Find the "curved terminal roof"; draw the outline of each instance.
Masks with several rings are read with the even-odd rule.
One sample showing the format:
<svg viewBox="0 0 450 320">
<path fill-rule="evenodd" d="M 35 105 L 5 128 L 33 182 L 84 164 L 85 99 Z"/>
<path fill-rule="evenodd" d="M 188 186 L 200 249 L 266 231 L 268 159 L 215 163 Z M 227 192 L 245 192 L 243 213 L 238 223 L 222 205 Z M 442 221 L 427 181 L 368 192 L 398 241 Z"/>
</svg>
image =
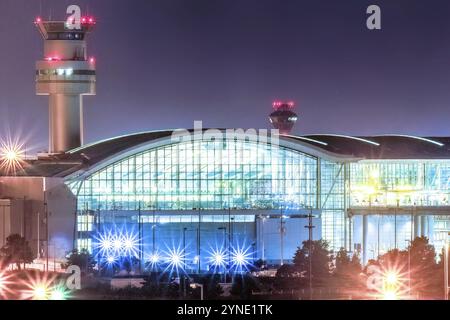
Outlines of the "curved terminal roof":
<svg viewBox="0 0 450 320">
<path fill-rule="evenodd" d="M 301 151 L 305 150 L 314 151 L 315 155 L 334 156 L 342 161 L 355 161 L 365 159 L 372 159 L 376 160 L 387 159 L 393 160 L 398 159 L 419 159 L 423 160 L 442 159 L 450 159 L 450 137 L 419 137 L 404 135 L 385 135 L 366 137 L 357 137 L 333 134 L 318 134 L 301 136 L 285 135 L 280 137 L 281 142 Z M 55 176 L 64 177 L 81 170 L 87 170 L 101 162 L 142 146 L 162 140 L 167 145 L 167 140 L 172 134 L 174 130 L 155 131 L 131 134 L 100 141 L 72 150 L 60 155 L 55 155 L 40 159 L 26 162 L 23 170 L 16 172 L 15 176 L 42 176 L 46 177 Z M 0 176 L 9 175 L 0 171 Z"/>
</svg>

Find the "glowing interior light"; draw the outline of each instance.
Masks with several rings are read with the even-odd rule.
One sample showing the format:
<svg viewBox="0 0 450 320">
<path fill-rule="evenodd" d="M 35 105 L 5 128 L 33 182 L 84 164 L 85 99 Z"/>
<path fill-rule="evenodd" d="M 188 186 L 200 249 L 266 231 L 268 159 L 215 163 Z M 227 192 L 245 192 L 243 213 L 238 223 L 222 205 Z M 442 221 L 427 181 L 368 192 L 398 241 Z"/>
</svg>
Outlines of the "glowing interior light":
<svg viewBox="0 0 450 320">
<path fill-rule="evenodd" d="M 73 75 L 73 69 L 71 68 L 67 69 L 66 68 L 65 73 L 68 77 L 69 76 Z"/>
</svg>

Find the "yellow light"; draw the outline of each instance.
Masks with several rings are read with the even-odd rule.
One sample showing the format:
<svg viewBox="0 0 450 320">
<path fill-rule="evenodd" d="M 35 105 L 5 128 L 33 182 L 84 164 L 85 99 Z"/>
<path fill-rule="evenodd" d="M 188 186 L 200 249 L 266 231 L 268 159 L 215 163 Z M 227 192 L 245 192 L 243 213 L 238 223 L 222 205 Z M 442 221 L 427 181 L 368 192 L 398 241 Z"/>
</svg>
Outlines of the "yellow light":
<svg viewBox="0 0 450 320">
<path fill-rule="evenodd" d="M 18 153 L 16 151 L 12 150 L 7 150 L 5 154 L 5 159 L 10 160 L 8 161 L 13 161 L 18 159 Z"/>
<path fill-rule="evenodd" d="M 396 291 L 394 290 L 388 290 L 383 293 L 383 299 L 386 300 L 398 300 L 398 296 Z"/>
<path fill-rule="evenodd" d="M 386 284 L 390 286 L 393 286 L 398 284 L 398 277 L 396 273 L 391 271 L 386 274 Z"/>
<path fill-rule="evenodd" d="M 48 292 L 47 293 L 47 288 L 43 285 L 39 285 L 34 288 L 33 297 L 34 300 L 47 300 Z"/>
<path fill-rule="evenodd" d="M 370 173 L 370 177 L 375 180 L 379 179 L 380 175 L 380 173 L 378 169 L 376 168 L 375 168 L 371 170 Z"/>
<path fill-rule="evenodd" d="M 14 173 L 23 167 L 24 161 L 23 157 L 24 153 L 22 149 L 23 145 L 17 142 L 15 142 L 11 141 L 5 142 L 0 142 L 0 169 L 4 170 L 7 174 Z"/>
</svg>

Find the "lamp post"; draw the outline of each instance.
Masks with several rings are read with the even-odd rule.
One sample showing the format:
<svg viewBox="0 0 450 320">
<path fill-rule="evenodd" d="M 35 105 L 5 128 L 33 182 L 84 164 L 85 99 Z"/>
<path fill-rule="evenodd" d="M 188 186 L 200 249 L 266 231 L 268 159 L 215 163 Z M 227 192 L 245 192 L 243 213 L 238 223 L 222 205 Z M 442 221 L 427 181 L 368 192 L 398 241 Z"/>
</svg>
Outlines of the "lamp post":
<svg viewBox="0 0 450 320">
<path fill-rule="evenodd" d="M 185 265 L 186 255 L 186 231 L 188 230 L 185 226 L 183 229 L 183 262 Z M 186 283 L 184 273 L 181 277 L 181 281 L 183 289 L 184 297 L 186 297 Z"/>
<path fill-rule="evenodd" d="M 201 270 L 201 257 L 200 259 L 201 253 L 201 210 L 202 210 L 200 206 L 199 205 L 198 212 L 198 217 L 197 236 L 197 273 L 200 274 Z"/>
<path fill-rule="evenodd" d="M 448 237 L 450 234 L 450 232 L 446 232 L 445 242 L 444 251 L 444 255 L 443 257 L 444 261 L 443 266 L 444 264 L 444 300 L 448 300 L 449 296 L 449 269 L 449 260 L 448 262 L 449 254 L 449 246 Z"/>
<path fill-rule="evenodd" d="M 304 227 L 309 229 L 308 230 L 308 234 L 309 246 L 308 252 L 309 250 L 309 288 L 310 300 L 314 299 L 313 298 L 312 289 L 312 257 L 313 243 L 312 245 L 313 237 L 313 230 L 316 226 L 313 226 L 313 217 L 312 208 L 311 206 L 310 211 L 310 212 L 308 216 L 308 225 Z"/>
<path fill-rule="evenodd" d="M 152 234 L 152 254 L 154 257 L 155 253 L 155 248 L 156 232 L 155 215 L 155 210 L 153 207 L 152 211 L 153 215 Z"/>
<path fill-rule="evenodd" d="M 226 245 L 226 236 L 227 228 L 225 227 L 219 227 L 218 230 L 223 230 L 223 246 L 225 249 Z M 228 282 L 227 281 L 227 266 L 225 263 L 224 270 L 224 283 Z"/>
<path fill-rule="evenodd" d="M 284 263 L 284 228 L 283 213 L 283 209 L 281 205 L 280 206 L 280 265 L 282 266 Z"/>
</svg>

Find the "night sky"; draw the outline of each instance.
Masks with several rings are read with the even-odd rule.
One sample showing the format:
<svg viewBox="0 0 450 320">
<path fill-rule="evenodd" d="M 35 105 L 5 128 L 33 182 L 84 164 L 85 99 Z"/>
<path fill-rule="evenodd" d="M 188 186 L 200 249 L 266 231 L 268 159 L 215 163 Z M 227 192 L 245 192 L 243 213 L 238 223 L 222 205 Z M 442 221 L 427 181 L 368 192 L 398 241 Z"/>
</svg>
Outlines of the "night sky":
<svg viewBox="0 0 450 320">
<path fill-rule="evenodd" d="M 90 36 L 88 54 L 97 60 L 97 96 L 85 98 L 85 126 L 87 142 L 133 132 L 160 129 L 193 127 L 193 120 L 203 120 L 206 127 L 268 128 L 267 117 L 274 99 L 289 99 L 297 102 L 296 109 L 300 117 L 294 133 L 339 133 L 361 135 L 396 133 L 424 135 L 450 135 L 450 0 L 389 0 L 385 1 L 345 0 L 131 0 L 0 0 L 0 132 L 27 137 L 28 148 L 46 149 L 48 139 L 48 123 L 47 97 L 34 95 L 34 62 L 42 58 L 43 44 L 33 22 L 36 16 L 64 19 L 66 5 L 77 4 L 97 18 L 97 30 Z M 366 7 L 376 3 L 382 8 L 382 31 L 369 31 L 366 27 Z"/>
</svg>

